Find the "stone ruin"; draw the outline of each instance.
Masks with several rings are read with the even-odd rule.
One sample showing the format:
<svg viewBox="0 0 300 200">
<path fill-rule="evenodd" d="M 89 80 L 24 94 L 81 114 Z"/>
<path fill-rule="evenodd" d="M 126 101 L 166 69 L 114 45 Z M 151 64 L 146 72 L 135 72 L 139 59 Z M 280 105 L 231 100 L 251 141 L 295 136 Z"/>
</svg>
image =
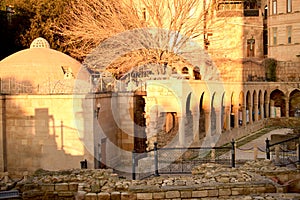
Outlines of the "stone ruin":
<svg viewBox="0 0 300 200">
<path fill-rule="evenodd" d="M 300 199 L 299 188 L 300 190 L 300 170 L 274 166 L 272 162 L 264 160 L 257 161 L 250 161 L 237 168 L 228 168 L 218 164 L 212 163 L 203 164 L 193 168 L 192 175 L 164 175 L 157 177 L 152 177 L 142 180 L 129 180 L 116 174 L 110 169 L 88 170 L 90 169 L 78 169 L 59 171 L 53 171 L 37 170 L 34 174 L 30 175 L 25 173 L 22 179 L 18 179 L 10 178 L 6 172 L 0 182 L 1 192 L 13 189 L 19 191 L 22 199 L 66 199 L 70 200 L 81 199 L 93 200 L 112 199 L 179 199 L 197 199 L 201 198 L 214 199 L 296 199 Z"/>
</svg>

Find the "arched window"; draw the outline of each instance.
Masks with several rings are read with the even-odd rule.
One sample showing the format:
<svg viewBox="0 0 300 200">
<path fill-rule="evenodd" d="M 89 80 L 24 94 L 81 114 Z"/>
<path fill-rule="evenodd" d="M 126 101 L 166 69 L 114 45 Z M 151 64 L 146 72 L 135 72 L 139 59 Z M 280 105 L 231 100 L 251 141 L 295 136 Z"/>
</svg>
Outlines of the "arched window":
<svg viewBox="0 0 300 200">
<path fill-rule="evenodd" d="M 187 67 L 183 67 L 182 70 L 182 74 L 189 74 L 189 69 Z"/>
<path fill-rule="evenodd" d="M 173 67 L 172 70 L 172 74 L 177 74 L 177 71 L 175 67 Z"/>
<path fill-rule="evenodd" d="M 277 14 L 277 0 L 272 0 L 272 12 L 274 15 Z"/>
<path fill-rule="evenodd" d="M 194 67 L 193 71 L 194 79 L 197 80 L 201 80 L 201 76 L 199 67 L 195 66 L 197 67 Z"/>
<path fill-rule="evenodd" d="M 267 19 L 268 15 L 268 8 L 267 4 L 264 8 L 264 19 Z"/>
<path fill-rule="evenodd" d="M 292 11 L 292 0 L 287 0 L 287 13 L 293 12 Z"/>
</svg>

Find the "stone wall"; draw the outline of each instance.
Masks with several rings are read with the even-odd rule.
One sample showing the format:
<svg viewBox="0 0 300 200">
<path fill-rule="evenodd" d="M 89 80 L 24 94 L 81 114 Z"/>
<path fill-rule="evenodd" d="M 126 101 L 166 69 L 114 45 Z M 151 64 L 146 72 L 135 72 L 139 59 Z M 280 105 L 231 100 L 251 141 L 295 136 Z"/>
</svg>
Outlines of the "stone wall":
<svg viewBox="0 0 300 200">
<path fill-rule="evenodd" d="M 32 172 L 40 168 L 50 170 L 55 170 L 76 168 L 80 167 L 80 162 L 86 159 L 88 168 L 92 168 L 97 167 L 97 160 L 94 160 L 94 154 L 100 152 L 94 152 L 94 148 L 101 144 L 101 135 L 99 131 L 93 131 L 100 126 L 95 120 L 95 99 L 94 95 L 61 95 L 2 95 L 0 102 L 0 117 L 1 121 L 0 126 L 0 170 L 10 172 L 27 171 Z M 113 124 L 114 120 L 108 105 L 111 100 L 111 96 L 103 94 L 99 96 L 103 106 L 100 112 L 102 120 L 101 125 L 106 131 L 106 137 L 114 137 L 111 143 L 117 142 L 117 136 L 118 130 L 117 126 Z M 117 155 L 120 153 L 111 151 L 107 160 L 115 158 L 119 161 Z M 95 155 L 98 160 L 99 154 Z"/>
<path fill-rule="evenodd" d="M 268 57 L 270 58 L 274 58 L 280 61 L 290 61 L 299 62 L 299 58 L 300 52 L 299 53 L 300 41 L 300 36 L 299 32 L 300 26 L 300 0 L 293 0 L 292 11 L 293 12 L 287 13 L 286 6 L 287 1 L 277 1 L 277 14 L 273 14 L 269 15 L 268 18 L 269 37 L 268 52 L 269 50 Z M 288 44 L 288 33 L 287 26 L 291 26 L 292 30 L 291 31 L 291 40 Z M 273 28 L 277 28 L 276 39 L 276 43 L 274 43 L 273 38 L 274 34 L 273 33 Z M 272 10 L 273 9 L 268 9 L 271 11 L 272 14 Z M 269 8 L 273 8 L 270 5 Z"/>
<path fill-rule="evenodd" d="M 72 168 L 80 166 L 80 161 L 84 159 L 88 159 L 88 164 L 91 168 L 93 164 L 92 152 L 87 151 L 88 145 L 84 141 L 93 141 L 91 135 L 84 133 L 92 132 L 92 116 L 89 116 L 88 111 L 89 105 L 85 106 L 85 111 L 83 111 L 83 103 L 81 99 L 76 99 L 80 101 L 77 107 L 73 107 L 76 98 L 72 95 L 5 95 L 2 99 L 2 111 L 4 111 L 1 122 L 2 126 L 2 138 L 5 134 L 5 139 L 0 142 L 6 146 L 6 154 L 1 154 L 6 157 L 7 172 L 20 171 L 33 171 L 40 168 L 48 169 L 50 170 Z M 86 98 L 87 104 L 91 105 L 92 99 Z M 79 134 L 77 130 L 83 131 Z"/>
<path fill-rule="evenodd" d="M 253 161 L 247 163 L 239 168 L 227 168 L 217 164 L 209 163 L 195 167 L 192 171 L 192 175 L 188 176 L 178 176 L 178 175 L 154 177 L 143 180 L 139 180 L 133 181 L 120 178 L 110 170 L 78 170 L 80 169 L 57 171 L 37 171 L 31 176 L 25 175 L 22 180 L 14 183 L 11 179 L 7 178 L 8 174 L 6 173 L 4 178 L 0 178 L 1 191 L 9 189 L 7 188 L 18 190 L 23 199 L 28 200 L 42 199 L 95 200 L 123 200 L 162 199 L 216 199 L 240 199 L 245 198 L 250 199 L 253 194 L 263 199 L 282 199 L 288 190 L 289 186 L 274 179 L 274 175 L 280 174 L 281 180 L 287 182 L 297 176 L 299 177 L 299 171 L 274 166 L 270 161 Z M 267 178 L 261 174 L 272 178 Z"/>
<path fill-rule="evenodd" d="M 135 101 L 133 93 L 101 93 L 103 94 L 71 95 L 66 94 L 52 95 L 2 95 L 0 101 L 0 171 L 7 171 L 11 173 L 16 173 L 20 171 L 27 171 L 32 172 L 38 169 L 56 170 L 77 168 L 81 166 L 80 162 L 86 159 L 88 168 L 98 168 L 102 166 L 100 161 L 108 167 L 115 167 L 124 161 L 130 161 L 132 151 L 134 142 L 134 131 L 135 127 L 134 118 L 134 109 Z"/>
<path fill-rule="evenodd" d="M 299 77 L 300 71 L 300 62 L 277 62 L 276 73 L 276 77 L 277 81 L 283 81 L 292 82 L 299 81 L 300 79 L 300 75 Z"/>
</svg>

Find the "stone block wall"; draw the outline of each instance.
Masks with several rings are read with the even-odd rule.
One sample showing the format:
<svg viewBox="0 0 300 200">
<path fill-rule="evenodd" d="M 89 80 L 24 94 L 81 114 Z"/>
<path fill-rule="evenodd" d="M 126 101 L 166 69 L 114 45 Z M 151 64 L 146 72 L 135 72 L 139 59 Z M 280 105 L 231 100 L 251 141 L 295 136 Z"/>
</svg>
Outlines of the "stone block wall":
<svg viewBox="0 0 300 200">
<path fill-rule="evenodd" d="M 258 182 L 249 184 L 245 183 L 240 184 L 224 185 L 225 184 L 217 185 L 204 185 L 200 187 L 186 186 L 179 186 L 167 187 L 160 189 L 154 187 L 150 187 L 144 186 L 143 189 L 136 188 L 132 188 L 132 191 L 134 191 L 137 200 L 148 199 L 189 199 L 212 198 L 222 198 L 224 199 L 236 196 L 237 199 L 239 196 L 244 195 L 255 194 L 272 193 L 276 192 L 276 187 L 269 183 L 262 182 Z"/>
<path fill-rule="evenodd" d="M 58 183 L 56 184 L 42 184 L 37 186 L 35 185 L 27 185 L 22 189 L 26 190 L 22 193 L 22 199 L 27 200 L 35 200 L 42 199 L 46 197 L 46 199 L 61 199 L 68 200 L 66 199 L 72 200 L 74 199 L 78 192 L 78 183 Z"/>
<path fill-rule="evenodd" d="M 1 121 L 2 131 L 1 145 L 2 152 L 0 151 L 3 163 L 1 161 L 2 169 L 9 172 L 26 171 L 32 172 L 40 168 L 51 170 L 58 169 L 66 169 L 80 167 L 80 161 L 87 159 L 89 167 L 93 167 L 94 160 L 92 154 L 88 149 L 88 145 L 85 141 L 93 141 L 92 134 L 84 134 L 92 132 L 92 117 L 86 112 L 93 113 L 86 108 L 84 112 L 83 105 L 78 104 L 79 106 L 75 108 L 76 104 L 73 95 L 4 95 L 1 102 L 2 106 L 1 112 L 3 112 Z M 93 100 L 86 98 L 88 102 Z M 6 169 L 4 169 L 3 165 L 6 165 Z M 6 153 L 4 152 L 3 148 L 5 148 Z"/>
<path fill-rule="evenodd" d="M 39 170 L 34 175 L 23 174 L 23 178 L 15 184 L 7 172 L 0 176 L 0 191 L 6 191 L 10 188 L 20 191 L 20 196 L 24 199 L 34 199 L 89 200 L 125 200 L 130 199 L 134 200 L 151 199 L 212 199 L 216 198 L 221 199 L 242 199 L 242 197 L 254 195 L 262 197 L 267 194 L 278 194 L 282 198 L 285 193 L 290 192 L 290 183 L 295 180 L 299 180 L 299 171 L 283 167 L 277 167 L 273 165 L 271 161 L 264 160 L 260 161 L 250 161 L 246 163 L 238 168 L 228 168 L 218 164 L 210 163 L 199 165 L 193 168 L 192 175 L 187 176 L 169 175 L 162 175 L 158 177 L 151 177 L 144 180 L 128 180 L 120 177 L 111 170 L 100 169 L 96 170 L 91 170 L 87 169 L 83 170 L 77 169 L 70 170 L 52 171 Z M 299 186 L 292 188 L 299 191 Z M 270 199 L 281 199 L 279 198 L 267 198 Z"/>
<path fill-rule="evenodd" d="M 283 81 L 292 82 L 299 81 L 300 79 L 300 62 L 277 62 L 276 73 L 276 78 L 278 82 Z"/>
</svg>

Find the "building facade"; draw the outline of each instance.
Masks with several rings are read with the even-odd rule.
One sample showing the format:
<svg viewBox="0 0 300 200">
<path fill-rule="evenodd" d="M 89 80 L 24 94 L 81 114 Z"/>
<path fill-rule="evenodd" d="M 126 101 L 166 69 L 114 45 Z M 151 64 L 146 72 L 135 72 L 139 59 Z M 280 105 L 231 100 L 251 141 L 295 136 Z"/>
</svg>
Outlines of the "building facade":
<svg viewBox="0 0 300 200">
<path fill-rule="evenodd" d="M 111 167 L 126 171 L 126 166 L 130 166 L 133 150 L 139 153 L 153 147 L 153 143 L 158 141 L 163 146 L 222 145 L 234 138 L 239 138 L 264 127 L 269 118 L 290 117 L 297 121 L 300 105 L 298 50 L 299 2 L 295 0 L 278 1 L 237 1 L 224 0 L 213 1 L 215 6 L 207 13 L 203 35 L 199 42 L 204 45 L 187 58 L 195 59 L 199 66 L 190 66 L 179 65 L 173 68 L 161 63 L 156 65 L 146 63 L 142 66 L 135 66 L 125 72 L 122 78 L 108 77 L 104 67 L 99 75 L 91 73 L 73 59 L 49 48 L 49 44 L 43 39 L 36 40 L 29 49 L 18 52 L 0 61 L 1 92 L 0 170 L 12 172 L 33 171 L 41 168 L 49 170 L 76 168 L 80 167 L 80 161 L 87 160 L 88 168 Z M 105 56 L 105 52 L 96 56 Z"/>
<path fill-rule="evenodd" d="M 300 45 L 300 0 L 286 0 L 282 1 L 276 0 L 268 0 L 268 10 L 269 14 L 267 19 L 269 36 L 268 44 L 269 58 L 273 58 L 279 61 L 300 63 L 300 51 L 299 53 Z"/>
</svg>

